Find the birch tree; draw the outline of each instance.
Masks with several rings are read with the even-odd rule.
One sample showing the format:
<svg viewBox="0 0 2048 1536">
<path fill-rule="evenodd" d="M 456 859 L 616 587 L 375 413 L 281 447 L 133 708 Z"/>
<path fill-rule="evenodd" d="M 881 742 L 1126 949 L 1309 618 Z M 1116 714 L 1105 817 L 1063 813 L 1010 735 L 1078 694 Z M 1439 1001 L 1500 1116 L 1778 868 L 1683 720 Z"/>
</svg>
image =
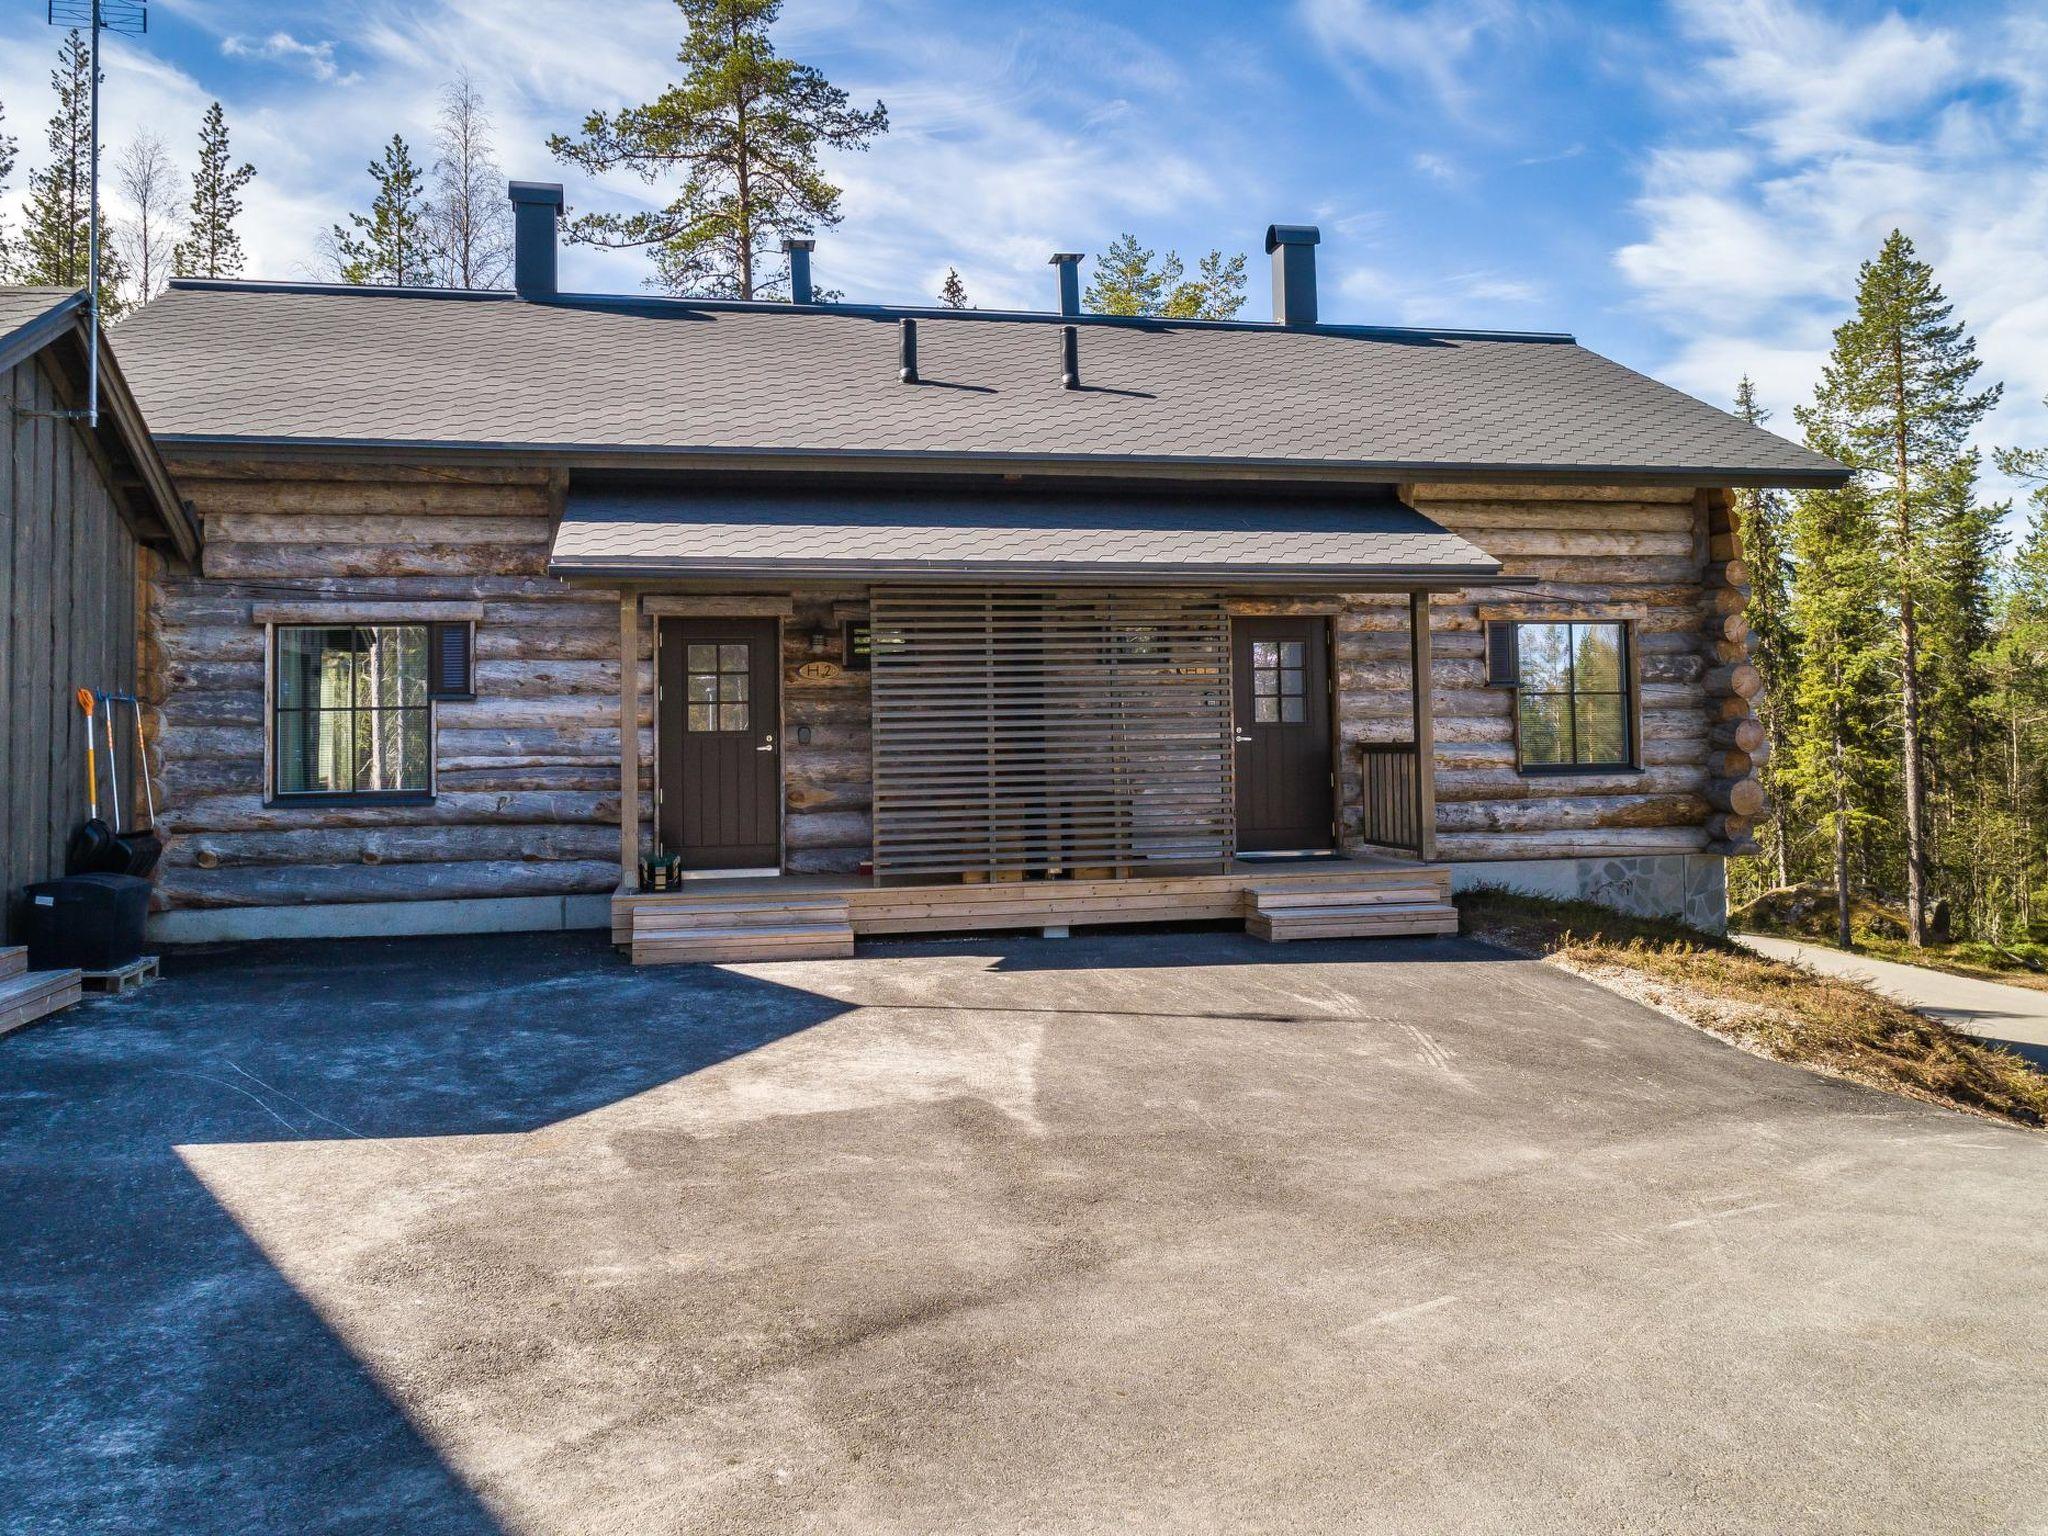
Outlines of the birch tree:
<svg viewBox="0 0 2048 1536">
<path fill-rule="evenodd" d="M 494 150 L 491 121 L 480 90 L 466 71 L 444 87 L 436 133 L 436 151 L 428 217 L 435 281 L 448 288 L 489 289 L 509 286 L 513 254 L 513 227 L 505 180 Z"/>
<path fill-rule="evenodd" d="M 116 236 L 129 274 L 136 304 L 146 304 L 162 290 L 171 271 L 171 231 L 180 207 L 176 170 L 165 141 L 157 135 L 142 132 L 129 142 L 115 162 L 115 181 L 129 209 L 116 226 Z"/>
</svg>

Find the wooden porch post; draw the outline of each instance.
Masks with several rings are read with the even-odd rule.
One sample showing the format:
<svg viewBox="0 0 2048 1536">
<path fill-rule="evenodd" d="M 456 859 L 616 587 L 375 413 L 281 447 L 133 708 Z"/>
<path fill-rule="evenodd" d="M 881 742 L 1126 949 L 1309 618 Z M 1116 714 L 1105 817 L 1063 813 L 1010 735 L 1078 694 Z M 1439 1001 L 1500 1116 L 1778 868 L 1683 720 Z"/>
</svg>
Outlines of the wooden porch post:
<svg viewBox="0 0 2048 1536">
<path fill-rule="evenodd" d="M 629 589 L 620 595 L 621 670 L 620 705 L 621 756 L 620 849 L 622 886 L 630 890 L 638 888 L 639 829 L 638 824 L 638 786 L 640 774 L 637 721 L 638 689 L 638 595 Z"/>
<path fill-rule="evenodd" d="M 1430 592 L 1423 590 L 1410 592 L 1411 652 L 1411 695 L 1416 759 L 1419 856 L 1425 861 L 1435 860 L 1434 738 L 1430 617 Z"/>
</svg>

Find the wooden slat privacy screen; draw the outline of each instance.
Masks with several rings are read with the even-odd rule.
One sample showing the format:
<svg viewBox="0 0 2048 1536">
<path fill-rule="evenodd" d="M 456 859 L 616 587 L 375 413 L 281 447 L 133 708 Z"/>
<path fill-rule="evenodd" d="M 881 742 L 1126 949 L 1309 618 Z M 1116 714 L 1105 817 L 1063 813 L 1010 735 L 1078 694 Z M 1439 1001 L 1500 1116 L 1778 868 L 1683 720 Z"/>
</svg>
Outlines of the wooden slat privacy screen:
<svg viewBox="0 0 2048 1536">
<path fill-rule="evenodd" d="M 1221 599 L 1211 594 L 1163 591 L 877 588 L 871 602 L 875 873 L 878 879 L 975 873 L 1134 873 L 1163 866 L 1222 865 L 1233 855 L 1233 765 L 1228 619 Z"/>
</svg>

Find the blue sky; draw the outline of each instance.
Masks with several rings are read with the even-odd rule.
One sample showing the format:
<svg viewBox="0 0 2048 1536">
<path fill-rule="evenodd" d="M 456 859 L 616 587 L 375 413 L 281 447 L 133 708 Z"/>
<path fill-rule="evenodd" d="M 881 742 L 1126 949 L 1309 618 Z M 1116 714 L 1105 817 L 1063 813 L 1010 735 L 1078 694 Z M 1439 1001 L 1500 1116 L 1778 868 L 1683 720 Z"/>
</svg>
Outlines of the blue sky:
<svg viewBox="0 0 2048 1536">
<path fill-rule="evenodd" d="M 1325 317 L 1370 322 L 1565 329 L 1607 354 L 1720 404 L 1748 369 L 1789 434 L 1864 259 L 1895 223 L 1920 242 L 2009 394 L 1983 441 L 2048 443 L 2048 7 L 2031 0 L 1892 6 L 1771 0 L 1511 4 L 1504 0 L 1294 0 L 1273 4 L 1107 0 L 1072 7 L 998 0 L 789 0 L 777 42 L 861 98 L 887 101 L 895 128 L 874 150 L 831 166 L 846 189 L 845 223 L 820 239 L 818 278 L 857 299 L 929 300 L 950 263 L 983 306 L 1049 306 L 1052 249 L 1100 250 L 1121 229 L 1192 255 L 1213 246 L 1253 253 L 1252 317 L 1266 313 L 1261 232 L 1273 220 L 1319 222 Z M 156 0 L 148 38 L 109 49 L 109 152 L 148 124 L 187 162 L 201 109 L 219 96 L 239 149 L 262 173 L 248 194 L 252 276 L 306 276 L 317 232 L 365 196 L 364 163 L 394 129 L 425 148 L 441 83 L 466 63 L 492 106 L 508 174 L 566 181 L 575 206 L 625 206 L 648 194 L 633 180 L 595 187 L 550 162 L 541 141 L 591 108 L 645 100 L 671 76 L 680 23 L 670 0 Z M 39 155 L 54 44 L 41 0 L 0 0 L 0 102 L 24 152 L 8 202 Z M 578 287 L 622 291 L 645 275 L 639 257 L 577 252 L 564 275 Z"/>
</svg>

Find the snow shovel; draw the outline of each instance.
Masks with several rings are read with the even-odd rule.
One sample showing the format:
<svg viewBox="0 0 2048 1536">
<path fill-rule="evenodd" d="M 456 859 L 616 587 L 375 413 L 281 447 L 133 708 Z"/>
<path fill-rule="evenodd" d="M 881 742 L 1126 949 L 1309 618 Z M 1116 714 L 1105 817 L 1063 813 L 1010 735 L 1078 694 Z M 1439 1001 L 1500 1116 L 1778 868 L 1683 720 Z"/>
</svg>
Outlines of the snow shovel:
<svg viewBox="0 0 2048 1536">
<path fill-rule="evenodd" d="M 117 850 L 114 831 L 100 818 L 97 803 L 97 781 L 94 727 L 94 694 L 82 686 L 76 692 L 76 699 L 86 718 L 87 732 L 86 764 L 87 768 L 89 818 L 72 833 L 67 845 L 66 869 L 69 874 L 112 872 L 126 869 L 126 852 Z"/>
<path fill-rule="evenodd" d="M 115 704 L 125 702 L 131 705 L 134 737 L 147 805 L 147 820 L 140 826 L 124 828 L 116 832 L 116 841 L 128 850 L 126 867 L 110 871 L 146 878 L 159 862 L 163 849 L 161 838 L 154 828 L 153 792 L 149 780 L 138 697 L 131 695 L 102 693 L 98 698 L 106 712 L 107 722 L 109 773 L 112 780 L 113 806 L 118 818 L 123 804 L 118 785 L 118 753 L 115 746 L 113 721 Z"/>
</svg>

